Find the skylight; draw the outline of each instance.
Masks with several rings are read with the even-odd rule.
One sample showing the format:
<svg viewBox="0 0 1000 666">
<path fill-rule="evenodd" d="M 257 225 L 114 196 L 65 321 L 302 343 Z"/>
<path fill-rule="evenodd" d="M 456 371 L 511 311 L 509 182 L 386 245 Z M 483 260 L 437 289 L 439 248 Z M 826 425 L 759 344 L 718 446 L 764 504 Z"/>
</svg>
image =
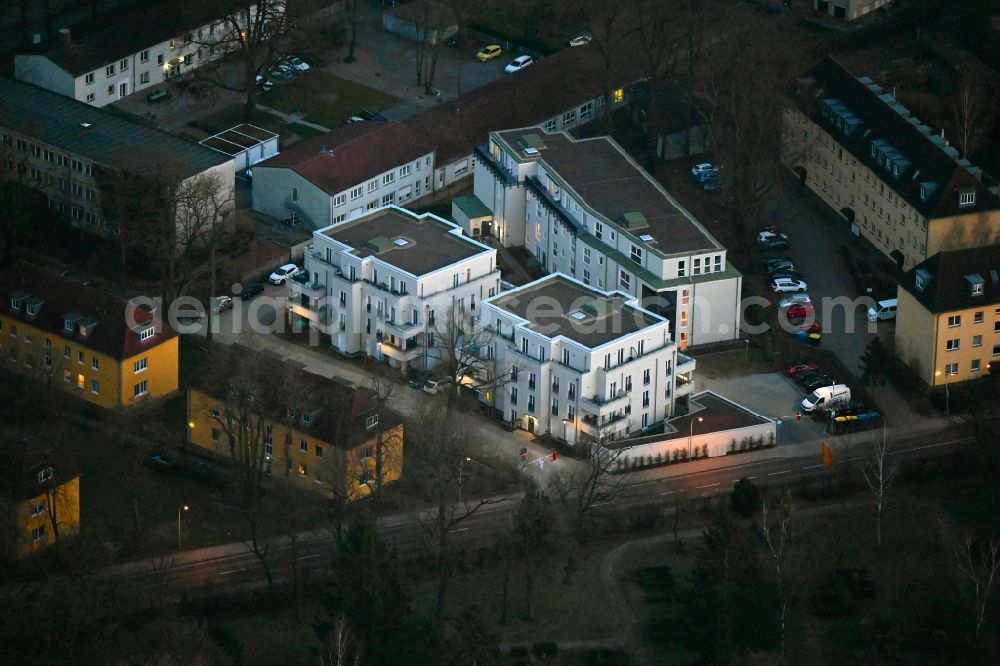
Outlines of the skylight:
<svg viewBox="0 0 1000 666">
<path fill-rule="evenodd" d="M 398 238 L 393 241 L 393 242 L 396 247 L 403 247 L 407 245 L 408 241 L 402 238 Z"/>
<path fill-rule="evenodd" d="M 644 234 L 640 235 L 640 240 L 641 240 L 648 243 L 649 242 L 653 242 L 654 240 L 653 236 L 648 234 Z"/>
<path fill-rule="evenodd" d="M 582 311 L 573 312 L 570 316 L 574 319 L 578 321 L 580 321 L 586 318 L 586 314 Z"/>
</svg>

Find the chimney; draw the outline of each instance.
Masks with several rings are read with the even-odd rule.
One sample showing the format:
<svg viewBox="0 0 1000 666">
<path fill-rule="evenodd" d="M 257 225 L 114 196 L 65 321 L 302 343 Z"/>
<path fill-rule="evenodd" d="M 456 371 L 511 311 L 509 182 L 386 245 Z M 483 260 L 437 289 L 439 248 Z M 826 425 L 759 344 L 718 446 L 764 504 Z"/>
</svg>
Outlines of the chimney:
<svg viewBox="0 0 1000 666">
<path fill-rule="evenodd" d="M 65 48 L 70 48 L 72 45 L 72 36 L 71 29 L 67 27 L 59 29 L 59 38 L 61 45 Z"/>
</svg>

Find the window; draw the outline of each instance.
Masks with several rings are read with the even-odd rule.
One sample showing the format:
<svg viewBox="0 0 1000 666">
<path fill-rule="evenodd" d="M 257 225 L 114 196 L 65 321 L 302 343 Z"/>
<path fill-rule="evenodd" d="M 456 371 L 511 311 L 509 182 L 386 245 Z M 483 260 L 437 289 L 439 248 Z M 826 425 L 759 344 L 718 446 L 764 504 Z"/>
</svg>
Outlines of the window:
<svg viewBox="0 0 1000 666">
<path fill-rule="evenodd" d="M 139 332 L 139 337 L 141 341 L 146 341 L 153 337 L 155 333 L 155 327 L 151 326 Z"/>
<path fill-rule="evenodd" d="M 641 264 L 642 262 L 642 250 L 634 245 L 631 246 L 630 258 L 634 261 Z"/>
<path fill-rule="evenodd" d="M 86 96 L 86 102 L 93 102 L 95 99 L 95 94 L 93 93 L 88 93 Z"/>
<path fill-rule="evenodd" d="M 157 59 L 157 64 L 159 65 L 163 65 L 164 63 L 164 55 L 162 54 L 158 54 Z"/>
<path fill-rule="evenodd" d="M 530 394 L 529 393 L 528 400 L 527 409 L 530 413 L 535 411 L 535 396 Z"/>
<path fill-rule="evenodd" d="M 995 357 L 1000 357 L 1000 344 L 998 344 L 993 346 L 992 355 Z"/>
<path fill-rule="evenodd" d="M 221 431 L 217 428 L 211 428 L 211 439 L 216 442 L 221 441 Z"/>
<path fill-rule="evenodd" d="M 95 77 L 95 73 L 92 72 L 85 75 L 85 83 L 86 85 L 90 85 L 94 83 Z"/>
<path fill-rule="evenodd" d="M 678 274 L 677 272 L 678 277 L 686 277 L 686 263 L 683 259 L 678 262 Z"/>
<path fill-rule="evenodd" d="M 40 502 L 33 504 L 31 516 L 37 517 L 43 514 L 45 510 L 45 502 Z"/>
<path fill-rule="evenodd" d="M 149 50 L 147 49 L 140 52 L 140 62 L 144 63 L 149 61 Z"/>
<path fill-rule="evenodd" d="M 43 483 L 49 480 L 53 477 L 54 471 L 52 467 L 48 467 L 39 471 L 37 477 L 38 483 Z"/>
<path fill-rule="evenodd" d="M 974 324 L 980 324 L 984 322 L 984 311 L 979 311 L 974 313 Z"/>
<path fill-rule="evenodd" d="M 375 191 L 378 187 L 378 182 L 377 180 L 373 180 L 367 183 L 367 191 L 370 193 Z"/>
<path fill-rule="evenodd" d="M 567 349 L 562 349 L 562 363 L 568 366 L 570 363 L 570 351 Z M 558 390 L 558 377 L 554 381 L 555 390 Z"/>
<path fill-rule="evenodd" d="M 624 98 L 624 90 L 620 88 L 613 91 L 612 98 L 614 103 L 619 104 L 623 102 Z"/>
<path fill-rule="evenodd" d="M 64 358 L 70 358 L 71 354 L 71 350 L 69 346 L 64 346 L 63 354 Z"/>
<path fill-rule="evenodd" d="M 650 402 L 650 395 L 648 390 L 643 391 L 642 398 L 642 405 L 644 408 L 649 406 Z"/>
<path fill-rule="evenodd" d="M 619 275 L 619 286 L 626 291 L 630 290 L 631 282 L 631 276 L 623 270 L 620 270 Z"/>
<path fill-rule="evenodd" d="M 959 315 L 948 316 L 948 327 L 956 327 L 961 326 L 961 316 Z"/>
<path fill-rule="evenodd" d="M 78 364 L 83 364 L 85 361 L 85 356 L 84 352 L 80 351 L 79 353 L 78 351 Z"/>
<path fill-rule="evenodd" d="M 946 351 L 957 351 L 960 347 L 960 343 L 959 339 L 951 339 L 946 341 Z"/>
<path fill-rule="evenodd" d="M 589 285 L 591 277 L 590 272 L 588 269 L 584 269 L 583 272 L 583 280 L 584 284 Z"/>
<path fill-rule="evenodd" d="M 394 203 L 395 192 L 391 192 L 382 196 L 381 205 L 383 206 L 387 206 Z"/>
<path fill-rule="evenodd" d="M 360 198 L 363 194 L 363 186 L 359 186 L 354 188 L 350 191 L 350 195 L 351 201 Z"/>
<path fill-rule="evenodd" d="M 594 234 L 597 239 L 603 239 L 603 224 L 599 222 L 595 222 L 595 230 Z"/>
<path fill-rule="evenodd" d="M 47 530 L 47 526 L 43 524 L 32 529 L 32 541 L 35 542 L 42 540 L 46 537 Z"/>
<path fill-rule="evenodd" d="M 96 357 L 92 357 L 91 368 L 96 371 L 99 370 L 99 359 Z"/>
<path fill-rule="evenodd" d="M 145 71 L 140 74 L 140 83 L 143 84 L 148 84 L 150 81 L 149 71 Z"/>
<path fill-rule="evenodd" d="M 107 95 L 110 96 L 114 96 L 115 87 L 113 84 L 107 86 Z"/>
<path fill-rule="evenodd" d="M 701 258 L 694 258 L 693 260 L 692 275 L 701 275 Z"/>
<path fill-rule="evenodd" d="M 299 451 L 303 453 L 307 453 L 309 448 L 308 443 L 306 440 L 302 439 L 300 442 L 299 447 Z"/>
<path fill-rule="evenodd" d="M 971 361 L 970 371 L 975 372 L 979 372 L 981 369 L 981 360 L 975 359 Z"/>
<path fill-rule="evenodd" d="M 120 61 L 119 66 L 119 70 L 124 72 L 128 70 L 129 68 L 129 63 L 127 59 L 124 59 Z"/>
<path fill-rule="evenodd" d="M 294 201 L 298 201 L 298 192 L 296 187 L 291 187 L 290 196 L 291 200 Z"/>
<path fill-rule="evenodd" d="M 375 415 L 371 415 L 366 418 L 365 425 L 366 429 L 371 429 L 379 423 L 379 417 L 376 413 Z"/>
<path fill-rule="evenodd" d="M 148 366 L 148 359 L 145 357 L 134 362 L 134 373 L 138 374 L 145 371 Z"/>
<path fill-rule="evenodd" d="M 959 197 L 959 206 L 967 206 L 974 205 L 976 201 L 976 193 L 973 189 L 972 191 L 964 191 L 960 192 Z"/>
<path fill-rule="evenodd" d="M 390 172 L 383 175 L 382 182 L 383 185 L 387 185 L 395 181 L 395 172 Z"/>
<path fill-rule="evenodd" d="M 324 454 L 323 449 L 321 446 L 317 445 L 316 447 L 315 445 L 315 454 L 317 458 L 322 458 Z"/>
<path fill-rule="evenodd" d="M 553 398 L 551 405 L 551 416 L 558 416 L 559 410 L 558 399 Z"/>
<path fill-rule="evenodd" d="M 298 475 L 303 477 L 307 476 L 307 466 L 304 464 L 300 464 L 297 468 L 297 473 Z"/>
<path fill-rule="evenodd" d="M 98 380 L 91 380 L 91 393 L 96 394 L 94 395 L 99 395 L 100 391 L 99 382 Z"/>
<path fill-rule="evenodd" d="M 133 397 L 140 397 L 147 394 L 148 390 L 147 385 L 147 381 L 143 380 L 134 386 Z"/>
<path fill-rule="evenodd" d="M 346 201 L 346 195 L 342 194 L 338 194 L 334 196 L 333 203 L 335 207 L 344 205 Z"/>
<path fill-rule="evenodd" d="M 400 168 L 399 173 L 400 177 L 405 177 L 409 175 L 412 171 L 412 165 L 406 165 Z"/>
<path fill-rule="evenodd" d="M 518 392 L 517 387 L 512 387 L 511 390 L 510 402 L 512 405 L 516 405 L 518 400 Z"/>
<path fill-rule="evenodd" d="M 959 363 L 954 363 L 946 364 L 945 369 L 945 375 L 949 376 L 958 374 Z"/>
<path fill-rule="evenodd" d="M 651 372 L 649 369 L 645 369 L 643 373 L 643 385 L 648 385 L 650 382 L 650 378 Z"/>
<path fill-rule="evenodd" d="M 972 339 L 972 346 L 974 347 L 978 347 L 982 346 L 982 335 L 975 335 Z"/>
</svg>

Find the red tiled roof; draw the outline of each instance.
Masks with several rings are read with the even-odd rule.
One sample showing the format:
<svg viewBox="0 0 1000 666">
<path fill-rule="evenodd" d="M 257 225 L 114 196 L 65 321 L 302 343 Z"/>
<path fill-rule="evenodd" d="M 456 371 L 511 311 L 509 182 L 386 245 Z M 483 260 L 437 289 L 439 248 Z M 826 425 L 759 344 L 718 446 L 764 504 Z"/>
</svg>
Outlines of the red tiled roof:
<svg viewBox="0 0 1000 666">
<path fill-rule="evenodd" d="M 24 261 L 20 261 L 0 274 L 0 312 L 13 319 L 19 320 L 67 340 L 72 340 L 82 346 L 121 360 L 138 354 L 177 335 L 164 321 L 160 323 L 156 334 L 150 340 L 140 340 L 137 330 L 153 319 L 152 314 L 114 295 L 64 276 L 58 275 Z M 78 333 L 70 334 L 65 329 L 65 317 L 70 313 L 97 321 L 92 331 L 85 339 Z M 10 301 L 13 294 L 40 298 L 43 302 L 38 313 L 29 317 L 23 304 L 18 312 L 12 310 Z M 127 325 L 129 314 L 139 326 L 134 330 Z"/>
<path fill-rule="evenodd" d="M 367 121 L 351 124 L 302 142 L 290 149 L 255 165 L 255 170 L 270 168 L 289 168 L 330 194 L 336 194 L 364 182 L 397 166 L 434 152 L 434 145 L 405 125 L 391 122 Z"/>
<path fill-rule="evenodd" d="M 525 69 L 464 93 L 451 102 L 422 111 L 403 122 L 436 146 L 436 164 L 440 166 L 472 153 L 474 146 L 486 143 L 489 132 L 535 125 L 597 97 L 604 92 L 606 85 L 613 89 L 633 84 L 643 78 L 638 64 L 627 59 L 615 59 L 607 69 L 597 49 L 590 46 L 564 49 L 538 61 Z"/>
</svg>

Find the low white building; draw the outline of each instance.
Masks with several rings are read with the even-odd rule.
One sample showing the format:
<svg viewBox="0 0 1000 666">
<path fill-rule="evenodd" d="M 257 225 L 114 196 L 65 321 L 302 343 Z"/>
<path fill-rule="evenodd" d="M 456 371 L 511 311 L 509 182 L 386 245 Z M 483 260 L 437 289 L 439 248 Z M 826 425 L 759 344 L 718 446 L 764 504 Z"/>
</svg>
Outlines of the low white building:
<svg viewBox="0 0 1000 666">
<path fill-rule="evenodd" d="M 546 272 L 562 272 L 600 290 L 615 289 L 640 298 L 644 307 L 669 318 L 680 349 L 738 339 L 742 275 L 727 262 L 726 250 L 695 218 L 613 140 L 605 136 L 578 140 L 566 133 L 535 127 L 490 133 L 488 147 L 477 152 L 474 195 L 493 212 L 492 233 L 504 246 L 524 246 Z"/>
<path fill-rule="evenodd" d="M 101 107 L 185 73 L 217 58 L 240 45 L 240 25 L 255 23 L 256 5 L 245 5 L 231 15 L 241 20 L 234 22 L 225 20 L 225 11 L 218 3 L 201 0 L 154 0 L 135 4 L 72 29 L 62 29 L 55 40 L 36 49 L 15 56 L 15 77 L 77 100 Z M 277 14 L 272 22 L 281 20 L 283 4 L 268 4 L 269 11 Z"/>
<path fill-rule="evenodd" d="M 279 138 L 278 134 L 251 124 L 241 124 L 214 135 L 199 142 L 202 145 L 229 156 L 233 159 L 235 171 L 242 177 L 246 174 L 246 170 L 257 163 L 276 155 L 279 151 Z"/>
<path fill-rule="evenodd" d="M 299 319 L 320 333 L 330 346 L 349 356 L 366 355 L 396 367 L 430 368 L 449 355 L 441 346 L 444 333 L 452 321 L 467 321 L 476 316 L 483 301 L 499 293 L 500 279 L 495 250 L 464 236 L 459 227 L 430 214 L 419 215 L 392 205 L 337 225 L 314 231 L 312 244 L 306 249 L 304 279 L 289 281 L 293 326 Z"/>
<path fill-rule="evenodd" d="M 547 434 L 570 443 L 626 438 L 654 428 L 673 414 L 676 399 L 690 393 L 695 360 L 680 353 L 672 339 L 669 320 L 640 307 L 637 300 L 624 293 L 597 289 L 565 275 L 555 274 L 484 301 L 479 317 L 480 325 L 489 327 L 496 337 L 485 353 L 495 359 L 494 377 L 499 378 L 492 402 L 505 422 L 532 432 Z"/>
<path fill-rule="evenodd" d="M 384 206 L 410 204 L 431 193 L 434 162 L 434 147 L 407 126 L 398 123 L 369 121 L 351 124 L 302 142 L 283 152 L 253 166 L 253 209 L 279 219 L 292 219 L 314 230 L 345 221 Z"/>
</svg>

